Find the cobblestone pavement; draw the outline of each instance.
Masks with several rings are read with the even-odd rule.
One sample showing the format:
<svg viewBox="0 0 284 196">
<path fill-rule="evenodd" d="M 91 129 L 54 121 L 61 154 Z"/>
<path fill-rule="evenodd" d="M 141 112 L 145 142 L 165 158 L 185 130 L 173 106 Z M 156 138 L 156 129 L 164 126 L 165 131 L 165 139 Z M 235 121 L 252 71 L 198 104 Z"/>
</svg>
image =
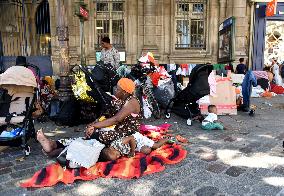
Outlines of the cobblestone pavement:
<svg viewBox="0 0 284 196">
<path fill-rule="evenodd" d="M 284 137 L 284 97 L 281 96 L 270 99 L 262 99 L 264 98 L 253 99 L 252 103 L 258 106 L 255 116 L 251 117 L 244 113 L 240 113 L 236 116 L 221 116 L 220 119 L 230 128 L 225 131 L 202 131 L 199 123 L 194 123 L 193 126 L 187 126 L 185 120 L 179 118 L 174 116 L 170 119 L 150 120 L 144 122 L 148 124 L 159 124 L 167 122 L 172 124 L 172 128 L 175 132 L 189 138 L 190 144 L 184 147 L 188 150 L 188 157 L 177 165 L 167 165 L 163 172 L 145 176 L 138 179 L 129 180 L 115 179 L 106 179 L 102 178 L 97 180 L 84 182 L 80 181 L 70 185 L 59 184 L 53 187 L 37 189 L 25 189 L 19 187 L 19 182 L 32 176 L 34 172 L 54 161 L 49 159 L 42 154 L 38 143 L 31 141 L 32 151 L 30 156 L 24 161 L 17 160 L 21 152 L 16 148 L 9 148 L 0 153 L 0 195 L 105 195 L 196 195 L 200 196 L 219 195 L 284 195 L 284 154 L 282 148 L 282 141 Z M 37 122 L 36 128 L 44 127 L 46 134 L 54 139 L 62 137 L 83 135 L 83 126 L 69 128 L 59 127 L 55 126 L 52 122 L 42 124 Z"/>
</svg>

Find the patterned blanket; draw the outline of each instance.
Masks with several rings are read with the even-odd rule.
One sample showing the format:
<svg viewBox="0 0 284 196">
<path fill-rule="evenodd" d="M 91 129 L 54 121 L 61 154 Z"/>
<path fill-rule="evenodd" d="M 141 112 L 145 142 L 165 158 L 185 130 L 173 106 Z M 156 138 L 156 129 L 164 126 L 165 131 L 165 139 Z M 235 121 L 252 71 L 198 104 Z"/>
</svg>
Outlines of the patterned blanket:
<svg viewBox="0 0 284 196">
<path fill-rule="evenodd" d="M 41 187 L 52 186 L 59 182 L 64 182 L 62 183 L 68 184 L 72 183 L 76 180 L 93 180 L 100 177 L 111 178 L 123 178 L 125 179 L 138 178 L 144 175 L 150 174 L 154 173 L 159 172 L 165 169 L 165 164 L 174 164 L 178 163 L 184 159 L 187 155 L 187 151 L 182 148 L 181 145 L 175 144 L 171 145 L 167 144 L 156 150 L 151 152 L 148 156 L 142 153 L 136 153 L 135 157 L 130 158 L 124 157 L 120 158 L 115 161 L 103 162 L 99 162 L 91 168 L 87 169 L 83 168 L 75 169 L 63 169 L 58 163 L 52 164 L 46 167 L 35 173 L 33 177 L 24 182 L 19 186 L 24 187 Z M 164 133 L 165 135 L 165 130 L 159 132 L 150 130 L 148 131 L 143 131 L 144 134 L 148 136 L 152 135 L 151 139 L 160 138 Z M 157 134 L 152 134 L 155 132 Z"/>
</svg>

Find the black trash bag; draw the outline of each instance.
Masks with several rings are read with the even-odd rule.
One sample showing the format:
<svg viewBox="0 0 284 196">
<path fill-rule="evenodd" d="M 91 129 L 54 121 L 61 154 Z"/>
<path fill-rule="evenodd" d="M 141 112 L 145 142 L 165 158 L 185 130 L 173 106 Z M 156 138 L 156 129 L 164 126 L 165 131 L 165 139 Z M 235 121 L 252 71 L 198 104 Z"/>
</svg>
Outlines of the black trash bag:
<svg viewBox="0 0 284 196">
<path fill-rule="evenodd" d="M 49 107 L 49 111 L 48 109 L 49 113 L 49 117 L 51 120 L 55 120 L 57 117 L 59 113 L 60 109 L 60 100 L 56 99 L 52 99 L 50 102 Z"/>
<path fill-rule="evenodd" d="M 65 101 L 55 100 L 51 102 L 50 107 L 50 112 L 49 116 L 51 120 L 54 120 L 57 125 L 74 126 L 80 124 L 80 115 L 79 117 L 80 111 L 80 106 L 75 99 L 71 98 L 70 100 Z"/>
<path fill-rule="evenodd" d="M 157 101 L 161 107 L 166 108 L 170 101 L 170 100 L 174 98 L 175 94 L 175 89 L 174 84 L 172 80 L 168 80 L 157 87 L 153 89 L 153 92 L 155 97 Z"/>
<path fill-rule="evenodd" d="M 95 121 L 99 116 L 101 114 L 101 110 L 100 105 L 98 105 L 95 103 L 91 102 L 87 102 L 80 100 L 78 100 L 80 105 L 80 118 L 81 124 L 88 124 Z"/>
</svg>

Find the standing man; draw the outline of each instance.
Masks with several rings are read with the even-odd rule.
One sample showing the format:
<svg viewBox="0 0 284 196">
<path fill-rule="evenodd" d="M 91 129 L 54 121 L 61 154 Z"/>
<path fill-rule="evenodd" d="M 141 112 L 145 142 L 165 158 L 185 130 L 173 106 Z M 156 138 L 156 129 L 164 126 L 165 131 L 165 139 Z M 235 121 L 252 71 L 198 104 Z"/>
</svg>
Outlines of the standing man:
<svg viewBox="0 0 284 196">
<path fill-rule="evenodd" d="M 120 56 L 118 51 L 110 44 L 110 40 L 109 37 L 103 37 L 101 41 L 101 45 L 103 48 L 101 52 L 101 61 L 103 61 L 105 65 L 106 64 L 111 64 L 116 71 L 119 66 L 120 60 Z"/>
<path fill-rule="evenodd" d="M 237 65 L 236 70 L 236 74 L 246 74 L 247 68 L 245 64 L 244 63 L 244 58 L 240 58 L 239 60 L 240 64 Z"/>
</svg>

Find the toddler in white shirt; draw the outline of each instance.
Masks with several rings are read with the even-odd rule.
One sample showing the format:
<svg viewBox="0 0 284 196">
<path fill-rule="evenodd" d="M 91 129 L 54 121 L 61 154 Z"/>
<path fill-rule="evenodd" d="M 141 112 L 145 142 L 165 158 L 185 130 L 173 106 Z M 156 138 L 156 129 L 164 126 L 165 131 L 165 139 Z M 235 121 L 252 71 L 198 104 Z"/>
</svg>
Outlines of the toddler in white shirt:
<svg viewBox="0 0 284 196">
<path fill-rule="evenodd" d="M 224 127 L 221 123 L 216 120 L 218 120 L 217 115 L 217 107 L 214 105 L 209 105 L 208 108 L 208 113 L 209 113 L 207 117 L 202 121 L 202 129 L 209 130 L 223 130 L 224 128 Z"/>
</svg>

